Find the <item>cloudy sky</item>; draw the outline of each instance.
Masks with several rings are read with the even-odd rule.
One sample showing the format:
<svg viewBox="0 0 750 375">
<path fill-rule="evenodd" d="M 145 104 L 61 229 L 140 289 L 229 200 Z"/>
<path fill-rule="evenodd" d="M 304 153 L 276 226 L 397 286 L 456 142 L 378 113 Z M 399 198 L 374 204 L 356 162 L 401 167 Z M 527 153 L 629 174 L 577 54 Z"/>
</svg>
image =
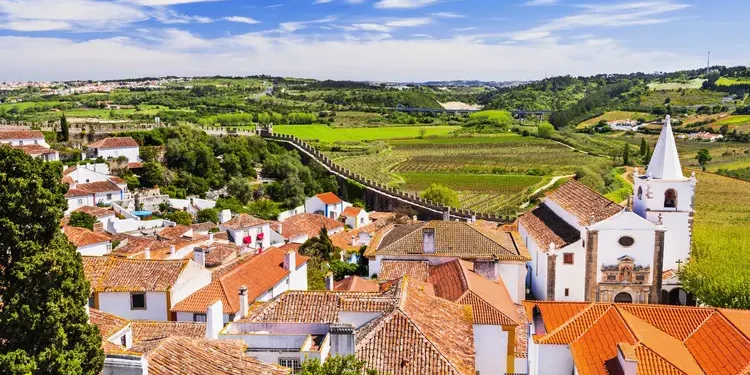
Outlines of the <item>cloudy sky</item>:
<svg viewBox="0 0 750 375">
<path fill-rule="evenodd" d="M 414 81 L 460 79 L 503 80 L 536 79 L 560 74 L 586 75 L 611 72 L 664 71 L 705 66 L 706 52 L 712 52 L 712 63 L 730 65 L 750 65 L 750 39 L 745 21 L 750 7 L 748 0 L 633 0 L 624 2 L 595 0 L 77 0 L 0 0 L 0 81 L 17 80 L 105 79 L 170 75 L 247 75 L 262 74 L 333 79 Z"/>
</svg>

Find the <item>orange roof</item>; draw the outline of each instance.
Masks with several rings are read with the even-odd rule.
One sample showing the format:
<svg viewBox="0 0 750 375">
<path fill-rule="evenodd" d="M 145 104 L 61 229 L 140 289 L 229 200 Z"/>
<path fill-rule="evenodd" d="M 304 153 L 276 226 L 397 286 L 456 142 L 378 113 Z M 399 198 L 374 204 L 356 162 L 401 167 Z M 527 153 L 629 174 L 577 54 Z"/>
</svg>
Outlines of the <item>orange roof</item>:
<svg viewBox="0 0 750 375">
<path fill-rule="evenodd" d="M 110 138 L 106 138 L 97 142 L 93 143 L 88 146 L 90 148 L 99 148 L 106 149 L 115 148 L 138 147 L 138 143 L 134 139 L 130 137 L 112 137 Z"/>
<path fill-rule="evenodd" d="M 343 201 L 335 194 L 331 192 L 328 192 L 324 193 L 318 194 L 315 196 L 327 205 L 341 203 Z"/>
<path fill-rule="evenodd" d="M 248 286 L 248 298 L 251 302 L 258 298 L 290 274 L 282 267 L 286 251 L 276 248 L 271 248 L 261 253 L 243 261 L 227 272 L 213 279 L 211 283 L 175 305 L 172 311 L 187 312 L 205 312 L 209 306 L 218 300 L 222 301 L 224 312 L 229 313 L 235 313 L 240 310 L 239 299 L 237 295 L 239 288 L 243 285 Z M 308 257 L 296 254 L 296 268 L 300 267 L 308 261 Z"/>
<path fill-rule="evenodd" d="M 182 237 L 188 232 L 193 229 L 189 226 L 178 224 L 171 227 L 167 227 L 158 232 L 157 231 L 157 236 L 161 238 L 169 240 Z"/>
<path fill-rule="evenodd" d="M 92 206 L 82 206 L 72 211 L 75 212 L 82 212 L 98 218 L 115 215 L 114 211 L 107 208 L 104 208 Z"/>
<path fill-rule="evenodd" d="M 88 194 L 108 192 L 120 192 L 122 189 L 110 181 L 98 181 L 96 182 L 86 183 L 82 183 L 76 184 L 75 189 L 70 190 L 79 190 L 87 192 Z"/>
<path fill-rule="evenodd" d="M 252 227 L 259 226 L 267 223 L 267 221 L 247 214 L 240 214 L 220 225 L 223 227 L 235 230 Z"/>
<path fill-rule="evenodd" d="M 131 321 L 130 323 L 133 335 L 133 345 L 136 345 L 143 341 L 149 341 L 167 338 L 173 336 L 177 336 L 195 338 L 201 338 L 206 336 L 206 323 L 163 321 Z"/>
<path fill-rule="evenodd" d="M 598 222 L 608 218 L 622 211 L 623 207 L 613 202 L 581 183 L 575 180 L 570 180 L 553 191 L 546 194 L 547 198 L 554 202 L 569 213 L 576 217 L 580 225 L 585 226 L 589 225 L 591 221 Z"/>
<path fill-rule="evenodd" d="M 4 140 L 21 139 L 44 139 L 44 136 L 42 132 L 38 130 L 0 130 L 0 139 Z"/>
<path fill-rule="evenodd" d="M 46 154 L 53 154 L 57 153 L 57 151 L 45 147 L 41 145 L 35 144 L 30 145 L 21 145 L 13 146 L 13 148 L 23 150 L 27 155 L 34 156 Z"/>
<path fill-rule="evenodd" d="M 101 311 L 96 309 L 90 308 L 89 311 L 89 315 L 90 323 L 98 326 L 103 339 L 106 340 L 126 327 L 130 322 L 126 319 L 110 314 Z"/>
<path fill-rule="evenodd" d="M 147 260 L 125 259 L 113 257 L 87 257 L 83 257 L 85 275 L 93 290 L 97 292 L 160 291 L 167 291 L 176 281 L 188 264 L 189 260 Z"/>
<path fill-rule="evenodd" d="M 72 188 L 67 191 L 65 195 L 66 198 L 77 197 L 88 196 L 93 194 L 88 191 L 80 189 L 74 188 Z"/>
<path fill-rule="evenodd" d="M 143 167 L 143 163 L 137 162 L 131 162 L 127 164 L 127 168 L 132 169 L 144 168 Z"/>
<path fill-rule="evenodd" d="M 584 308 L 544 335 L 534 335 L 534 341 L 540 344 L 570 345 L 576 368 L 580 374 L 607 374 L 620 372 L 616 360 L 618 343 L 623 347 L 634 352 L 638 362 L 638 373 L 643 374 L 739 374 L 750 369 L 750 338 L 734 322 L 746 322 L 750 317 L 750 311 L 674 306 L 600 303 L 588 303 Z M 570 307 L 569 303 L 528 301 L 523 303 L 528 311 L 539 311 L 546 324 L 549 317 L 555 326 L 561 317 L 581 308 L 579 302 Z"/>
<path fill-rule="evenodd" d="M 81 247 L 106 242 L 110 242 L 111 238 L 107 235 L 103 233 L 97 233 L 85 228 L 67 226 L 62 229 L 69 241 L 77 247 Z"/>
<path fill-rule="evenodd" d="M 380 287 L 376 281 L 370 279 L 366 279 L 359 276 L 350 276 L 334 283 L 334 290 L 341 291 L 371 292 L 378 292 Z"/>
<path fill-rule="evenodd" d="M 325 228 L 330 230 L 344 227 L 344 224 L 340 222 L 321 215 L 306 213 L 302 213 L 291 217 L 280 223 L 281 227 L 281 236 L 288 239 L 306 235 L 310 238 L 318 237 L 321 228 Z M 273 223 L 272 227 L 278 234 L 279 223 Z"/>
<path fill-rule="evenodd" d="M 406 276 L 422 281 L 427 281 L 429 277 L 429 262 L 425 260 L 408 260 L 404 261 L 396 260 L 383 260 L 381 263 L 381 271 L 378 275 L 378 280 L 387 281 L 394 280 Z"/>
<path fill-rule="evenodd" d="M 349 206 L 344 209 L 341 215 L 344 216 L 351 217 L 355 217 L 359 215 L 359 214 L 364 211 L 359 207 Z"/>
</svg>

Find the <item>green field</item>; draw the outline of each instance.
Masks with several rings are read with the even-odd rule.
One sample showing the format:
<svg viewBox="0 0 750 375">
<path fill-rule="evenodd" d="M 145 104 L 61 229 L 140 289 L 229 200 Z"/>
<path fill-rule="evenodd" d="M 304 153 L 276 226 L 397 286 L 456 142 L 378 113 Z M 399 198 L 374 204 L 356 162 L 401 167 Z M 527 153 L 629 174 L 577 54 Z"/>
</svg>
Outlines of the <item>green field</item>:
<svg viewBox="0 0 750 375">
<path fill-rule="evenodd" d="M 411 192 L 419 192 L 427 188 L 432 184 L 437 182 L 457 191 L 465 191 L 489 193 L 503 194 L 510 193 L 515 193 L 542 181 L 542 177 L 537 176 L 519 175 L 506 175 L 462 174 L 458 175 L 454 174 L 428 173 L 401 173 L 400 176 L 404 178 L 406 182 L 402 189 Z"/>
<path fill-rule="evenodd" d="M 595 117 L 585 121 L 577 125 L 577 128 L 587 128 L 593 126 L 597 124 L 602 120 L 609 121 L 619 121 L 643 119 L 647 122 L 655 120 L 658 116 L 643 112 L 621 111 L 609 111 L 600 116 Z"/>
<path fill-rule="evenodd" d="M 278 125 L 274 127 L 274 132 L 281 134 L 290 134 L 302 139 L 331 143 L 336 142 L 347 142 L 366 141 L 386 139 L 407 138 L 415 138 L 420 136 L 423 129 L 425 137 L 447 135 L 460 128 L 457 126 L 414 126 L 392 127 L 358 128 L 332 128 L 325 125 Z"/>
<path fill-rule="evenodd" d="M 746 85 L 750 84 L 750 78 L 744 77 L 735 78 L 733 77 L 722 77 L 717 80 L 716 85 L 723 86 L 730 86 L 742 84 Z"/>
<path fill-rule="evenodd" d="M 664 106 L 669 98 L 669 105 L 676 106 L 712 105 L 722 104 L 722 100 L 727 94 L 719 92 L 696 89 L 687 89 L 680 92 L 674 91 L 651 91 L 640 98 L 640 105 L 651 107 Z"/>
<path fill-rule="evenodd" d="M 668 90 L 691 89 L 700 89 L 705 79 L 700 78 L 696 78 L 696 79 L 684 81 L 667 82 L 663 83 L 657 82 L 652 82 L 648 84 L 648 88 L 652 90 Z"/>
<path fill-rule="evenodd" d="M 485 119 L 503 121 L 508 121 L 512 120 L 511 115 L 508 111 L 496 110 L 485 110 L 483 111 L 475 112 L 470 114 L 470 119 Z"/>
<path fill-rule="evenodd" d="M 33 107 L 38 106 L 48 106 L 50 107 L 61 104 L 61 102 L 55 101 L 27 101 L 29 102 L 12 103 L 8 103 L 0 104 L 0 111 L 4 110 L 8 111 L 14 108 L 20 111 Z"/>
</svg>

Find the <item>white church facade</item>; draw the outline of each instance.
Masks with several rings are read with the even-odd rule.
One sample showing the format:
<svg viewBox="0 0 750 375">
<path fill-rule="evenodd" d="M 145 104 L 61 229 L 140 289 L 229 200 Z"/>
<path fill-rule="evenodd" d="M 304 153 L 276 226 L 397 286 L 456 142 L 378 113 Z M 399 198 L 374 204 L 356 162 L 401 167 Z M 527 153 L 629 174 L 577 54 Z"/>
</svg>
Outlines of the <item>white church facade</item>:
<svg viewBox="0 0 750 375">
<path fill-rule="evenodd" d="M 696 180 L 694 176 L 687 178 L 683 176 L 669 118 L 667 117 L 646 174 L 642 175 L 636 170 L 634 174 L 633 208 L 620 206 L 573 179 L 546 196 L 538 207 L 518 218 L 519 232 L 532 257 L 528 265 L 528 289 L 536 300 L 695 304 L 694 300 L 680 287 L 675 271 L 688 259 L 691 243 L 693 208 Z"/>
</svg>

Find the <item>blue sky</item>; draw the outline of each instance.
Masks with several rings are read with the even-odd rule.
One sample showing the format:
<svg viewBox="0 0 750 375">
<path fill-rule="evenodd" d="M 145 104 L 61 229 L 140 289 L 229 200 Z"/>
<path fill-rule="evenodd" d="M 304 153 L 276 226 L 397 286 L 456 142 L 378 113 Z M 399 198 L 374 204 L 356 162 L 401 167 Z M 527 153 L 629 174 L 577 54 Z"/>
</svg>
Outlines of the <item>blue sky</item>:
<svg viewBox="0 0 750 375">
<path fill-rule="evenodd" d="M 162 75 L 245 75 L 262 74 L 335 79 L 412 81 L 450 79 L 517 80 L 563 74 L 584 75 L 612 72 L 665 71 L 704 65 L 707 50 L 712 52 L 712 63 L 731 65 L 750 65 L 750 40 L 745 22 L 750 2 L 743 0 L 633 0 L 627 1 L 565 0 L 161 0 L 0 0 L 0 80 L 69 79 L 102 79 Z"/>
</svg>

